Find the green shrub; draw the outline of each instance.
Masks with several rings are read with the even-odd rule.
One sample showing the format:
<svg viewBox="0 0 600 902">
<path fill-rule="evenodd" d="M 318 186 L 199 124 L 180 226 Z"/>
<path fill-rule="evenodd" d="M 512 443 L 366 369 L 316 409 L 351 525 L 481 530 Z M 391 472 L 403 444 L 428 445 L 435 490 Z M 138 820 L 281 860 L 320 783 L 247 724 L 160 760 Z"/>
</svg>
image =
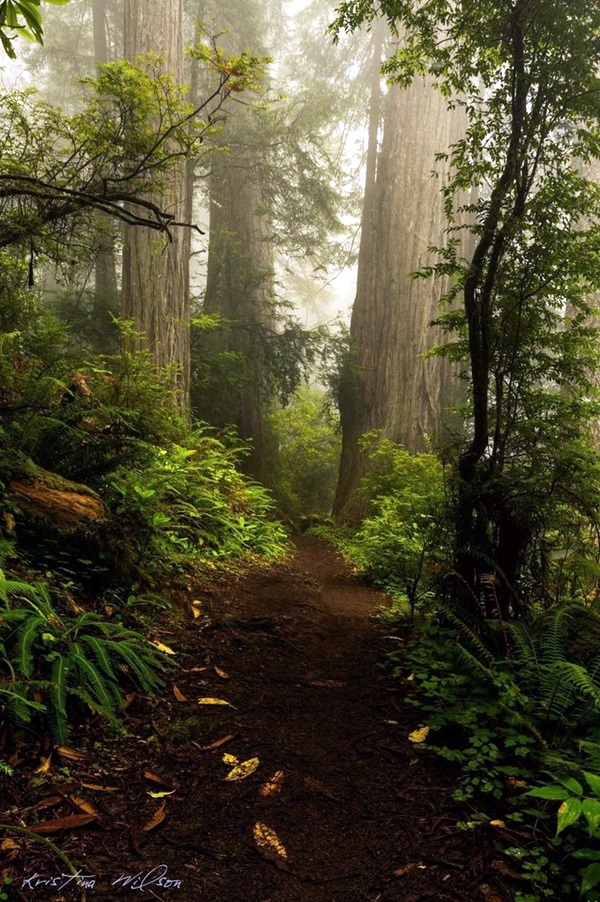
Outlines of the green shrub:
<svg viewBox="0 0 600 902">
<path fill-rule="evenodd" d="M 271 517 L 273 502 L 264 488 L 241 474 L 236 467 L 241 451 L 241 445 L 228 443 L 215 435 L 208 427 L 198 427 L 187 439 L 186 446 L 176 445 L 155 449 L 147 456 L 143 470 L 136 467 L 120 468 L 107 483 L 105 496 L 136 550 L 137 562 L 148 575 L 159 564 L 180 563 L 184 560 L 227 558 L 253 553 L 274 559 L 287 549 L 285 532 L 281 524 Z"/>
<path fill-rule="evenodd" d="M 371 513 L 357 529 L 335 529 L 329 533 L 334 542 L 363 575 L 394 596 L 397 601 L 397 610 L 414 612 L 417 604 L 431 601 L 441 576 L 449 568 L 451 540 L 445 517 L 445 476 L 443 464 L 434 453 L 412 454 L 402 446 L 375 433 L 364 436 L 363 444 L 370 452 L 371 468 L 363 481 L 362 492 L 368 500 Z"/>
<path fill-rule="evenodd" d="M 303 516 L 326 516 L 330 514 L 337 480 L 341 440 L 337 418 L 327 405 L 325 392 L 312 388 L 301 388 L 286 407 L 279 407 L 268 415 L 266 422 L 266 470 L 268 474 L 268 484 L 282 513 L 297 522 Z"/>
</svg>

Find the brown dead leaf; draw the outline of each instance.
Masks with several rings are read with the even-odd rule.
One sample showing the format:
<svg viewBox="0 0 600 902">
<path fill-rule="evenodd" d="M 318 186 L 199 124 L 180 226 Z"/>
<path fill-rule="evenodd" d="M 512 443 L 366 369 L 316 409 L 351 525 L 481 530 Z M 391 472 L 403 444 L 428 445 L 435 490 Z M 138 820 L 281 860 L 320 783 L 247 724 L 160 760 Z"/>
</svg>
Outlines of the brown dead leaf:
<svg viewBox="0 0 600 902">
<path fill-rule="evenodd" d="M 12 861 L 17 858 L 21 848 L 19 843 L 15 839 L 6 838 L 0 844 L 0 852 L 8 861 Z"/>
<path fill-rule="evenodd" d="M 303 782 L 308 789 L 324 796 L 329 799 L 337 801 L 337 797 L 330 791 L 326 785 L 319 780 L 306 775 Z"/>
<path fill-rule="evenodd" d="M 60 804 L 64 802 L 64 796 L 54 795 L 43 799 L 31 808 L 32 812 L 36 812 L 44 809 L 49 808 L 55 807 Z"/>
<path fill-rule="evenodd" d="M 149 770 L 144 770 L 144 778 L 150 782 L 155 784 L 173 789 L 173 788 L 177 788 L 174 783 L 170 779 L 162 777 L 158 774 Z"/>
<path fill-rule="evenodd" d="M 71 747 L 65 746 L 61 746 L 57 748 L 57 750 L 61 757 L 71 760 L 79 760 L 86 759 L 88 756 L 84 753 L 77 750 Z"/>
<path fill-rule="evenodd" d="M 100 816 L 98 812 L 91 803 L 81 797 L 72 795 L 72 796 L 67 797 L 69 802 L 83 813 L 93 815 L 96 817 Z"/>
<path fill-rule="evenodd" d="M 51 768 L 51 760 L 52 756 L 51 755 L 42 761 L 42 763 L 32 772 L 35 774 L 44 774 L 49 772 Z"/>
<path fill-rule="evenodd" d="M 127 710 L 132 706 L 135 701 L 137 696 L 135 692 L 131 692 L 125 696 L 124 705 L 125 710 Z"/>
<path fill-rule="evenodd" d="M 229 782 L 239 781 L 245 779 L 255 772 L 260 763 L 259 758 L 256 757 L 242 762 L 234 767 L 223 780 Z"/>
<path fill-rule="evenodd" d="M 149 832 L 157 827 L 161 823 L 165 820 L 166 816 L 165 806 L 165 802 L 157 809 L 157 810 L 151 819 L 143 826 L 142 830 L 145 832 Z"/>
<path fill-rule="evenodd" d="M 178 687 L 174 683 L 173 688 L 173 693 L 177 701 L 182 702 L 187 702 L 188 700 L 186 696 L 180 691 Z"/>
<path fill-rule="evenodd" d="M 199 667 L 187 668 L 183 670 L 183 672 L 188 673 L 197 673 L 206 672 L 208 669 L 207 665 L 203 667 Z"/>
<path fill-rule="evenodd" d="M 64 830 L 68 830 L 83 827 L 97 820 L 96 815 L 85 814 L 82 814 L 45 821 L 26 828 L 35 833 L 42 834 L 50 834 Z"/>
<path fill-rule="evenodd" d="M 263 784 L 259 789 L 259 793 L 261 797 L 265 798 L 280 792 L 284 778 L 284 773 L 282 770 L 278 770 L 272 775 L 270 779 Z"/>
<path fill-rule="evenodd" d="M 236 738 L 238 734 L 229 734 L 220 738 L 205 746 L 201 746 L 192 740 L 192 744 L 196 746 L 200 751 L 208 751 L 215 750 L 220 748 L 231 741 Z"/>
<path fill-rule="evenodd" d="M 215 665 L 214 669 L 217 675 L 221 678 L 225 680 L 229 680 L 230 676 L 227 672 Z"/>
</svg>

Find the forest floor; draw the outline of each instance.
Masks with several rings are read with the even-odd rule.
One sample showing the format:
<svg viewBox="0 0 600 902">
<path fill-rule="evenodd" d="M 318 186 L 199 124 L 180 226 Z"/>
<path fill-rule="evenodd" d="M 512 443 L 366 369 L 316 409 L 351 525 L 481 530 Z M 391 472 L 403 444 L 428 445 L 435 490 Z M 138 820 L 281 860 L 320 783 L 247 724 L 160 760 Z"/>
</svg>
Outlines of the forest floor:
<svg viewBox="0 0 600 902">
<path fill-rule="evenodd" d="M 41 774 L 19 767 L 10 784 L 10 809 L 0 813 L 0 822 L 31 826 L 41 820 L 75 818 L 49 837 L 77 867 L 84 885 L 63 875 L 67 869 L 47 847 L 6 832 L 0 874 L 14 877 L 9 899 L 120 899 L 225 902 L 330 902 L 446 900 L 501 902 L 514 898 L 498 832 L 485 826 L 466 832 L 456 826 L 461 813 L 450 797 L 456 786 L 456 772 L 415 749 L 407 735 L 419 725 L 418 710 L 402 702 L 404 691 L 380 666 L 386 652 L 403 641 L 389 636 L 374 616 L 386 599 L 357 580 L 340 557 L 316 538 L 303 535 L 289 561 L 202 584 L 182 606 L 182 615 L 159 629 L 156 637 L 176 651 L 178 665 L 160 699 L 133 698 L 125 736 L 103 735 L 102 720 L 74 732 L 71 747 L 49 758 Z M 248 762 L 237 775 L 244 779 L 227 779 L 237 762 Z M 199 698 L 225 701 L 230 704 L 197 703 Z M 148 793 L 171 793 L 157 798 Z"/>
</svg>

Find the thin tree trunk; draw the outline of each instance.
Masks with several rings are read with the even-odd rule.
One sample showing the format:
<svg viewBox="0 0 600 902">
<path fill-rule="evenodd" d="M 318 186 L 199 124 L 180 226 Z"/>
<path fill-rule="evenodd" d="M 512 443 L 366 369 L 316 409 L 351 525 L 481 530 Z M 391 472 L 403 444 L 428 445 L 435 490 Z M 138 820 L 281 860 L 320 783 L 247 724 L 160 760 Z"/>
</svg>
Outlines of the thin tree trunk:
<svg viewBox="0 0 600 902">
<path fill-rule="evenodd" d="M 96 349 L 102 353 L 106 353 L 116 350 L 115 340 L 117 335 L 112 316 L 117 314 L 119 309 L 116 258 L 114 234 L 114 225 L 110 217 L 98 211 L 94 213 L 95 231 L 94 249 L 95 257 L 95 265 L 93 317 L 94 338 Z M 107 33 L 107 7 L 106 0 L 92 0 L 92 12 L 95 60 L 96 64 L 109 63 L 109 47 Z"/>
</svg>

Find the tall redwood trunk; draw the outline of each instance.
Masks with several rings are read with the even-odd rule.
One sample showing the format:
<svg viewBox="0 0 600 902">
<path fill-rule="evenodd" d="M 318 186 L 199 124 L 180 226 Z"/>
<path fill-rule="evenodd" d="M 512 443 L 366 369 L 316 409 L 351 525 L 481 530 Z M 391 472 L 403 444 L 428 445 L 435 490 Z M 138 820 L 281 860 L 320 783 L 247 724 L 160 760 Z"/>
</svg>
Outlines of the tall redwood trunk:
<svg viewBox="0 0 600 902">
<path fill-rule="evenodd" d="M 133 342 L 134 347 L 149 349 L 155 362 L 161 367 L 172 367 L 171 383 L 176 405 L 184 412 L 189 411 L 190 365 L 190 351 L 189 322 L 190 318 L 189 283 L 190 234 L 188 229 L 174 228 L 170 244 L 150 230 L 126 226 L 124 236 L 122 310 L 124 318 L 133 321 L 135 330 L 144 333 L 144 337 Z M 131 61 L 150 52 L 161 55 L 163 68 L 181 82 L 183 77 L 182 16 L 182 0 L 125 0 L 125 58 Z M 178 221 L 186 221 L 186 163 L 180 162 L 170 172 L 167 186 L 161 194 L 150 198 Z"/>
<path fill-rule="evenodd" d="M 446 224 L 441 193 L 448 164 L 436 161 L 435 154 L 448 149 L 459 137 L 464 124 L 461 112 L 448 113 L 445 100 L 426 79 L 419 79 L 407 90 L 392 85 L 387 95 L 382 145 L 378 159 L 375 184 L 370 195 L 367 183 L 356 296 L 351 323 L 352 355 L 342 379 L 341 408 L 343 439 L 340 475 L 334 510 L 340 518 L 355 519 L 363 512 L 358 488 L 367 463 L 359 448 L 360 436 L 371 430 L 380 430 L 412 451 L 426 450 L 428 439 L 443 440 L 451 409 L 460 397 L 458 382 L 448 362 L 438 357 L 424 357 L 431 348 L 445 341 L 441 330 L 429 325 L 440 314 L 439 301 L 449 288 L 445 279 L 413 279 L 410 274 L 435 261 L 429 247 L 443 244 Z"/>
</svg>

